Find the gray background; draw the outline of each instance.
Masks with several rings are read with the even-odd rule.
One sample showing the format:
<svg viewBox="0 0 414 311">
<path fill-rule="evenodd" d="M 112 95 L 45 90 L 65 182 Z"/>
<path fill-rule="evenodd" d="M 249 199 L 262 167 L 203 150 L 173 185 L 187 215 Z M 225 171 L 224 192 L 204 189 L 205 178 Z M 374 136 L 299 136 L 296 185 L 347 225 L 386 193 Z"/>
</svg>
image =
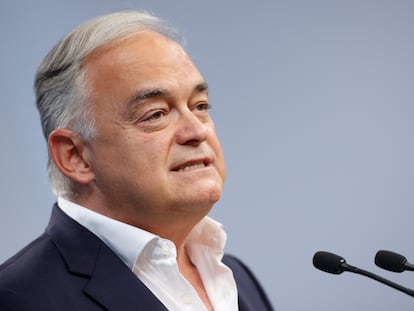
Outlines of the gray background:
<svg viewBox="0 0 414 311">
<path fill-rule="evenodd" d="M 187 49 L 210 84 L 212 111 L 227 160 L 228 177 L 224 196 L 211 214 L 224 224 L 229 235 L 227 251 L 238 255 L 255 271 L 278 310 L 414 310 L 414 299 L 368 279 L 348 273 L 336 276 L 314 270 L 311 261 L 315 250 L 328 250 L 343 255 L 350 263 L 372 271 L 409 287 L 414 287 L 414 274 L 395 274 L 381 270 L 374 265 L 374 255 L 378 249 L 390 249 L 404 254 L 414 261 L 413 228 L 412 224 L 414 196 L 413 134 L 414 94 L 414 1 L 395 0 L 385 1 L 309 1 L 305 0 L 283 1 L 118 1 L 114 0 L 28 1 L 2 0 L 0 6 L 0 146 L 0 195 L 1 199 L 0 238 L 0 261 L 4 260 L 42 232 L 47 222 L 53 199 L 45 173 L 46 149 L 40 128 L 32 88 L 34 73 L 42 58 L 63 34 L 90 17 L 118 10 L 142 8 L 161 16 L 177 27 L 187 40 Z"/>
</svg>

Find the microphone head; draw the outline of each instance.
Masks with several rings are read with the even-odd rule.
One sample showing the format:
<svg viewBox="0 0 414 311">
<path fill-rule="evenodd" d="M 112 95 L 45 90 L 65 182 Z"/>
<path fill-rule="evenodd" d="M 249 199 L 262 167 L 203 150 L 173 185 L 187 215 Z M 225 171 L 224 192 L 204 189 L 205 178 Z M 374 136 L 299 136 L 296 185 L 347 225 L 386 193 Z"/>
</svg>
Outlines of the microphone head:
<svg viewBox="0 0 414 311">
<path fill-rule="evenodd" d="M 403 256 L 399 254 L 389 251 L 383 250 L 379 250 L 381 251 L 378 251 L 375 257 L 375 264 L 380 267 L 386 270 L 394 272 L 403 272 L 405 269 L 405 265 L 407 261 L 407 259 Z"/>
<path fill-rule="evenodd" d="M 345 259 L 340 256 L 337 255 L 329 252 L 323 251 L 319 251 L 314 254 L 313 261 L 313 263 L 314 267 L 325 272 L 331 273 L 334 274 L 340 274 L 345 271 L 344 266 L 346 263 Z"/>
</svg>

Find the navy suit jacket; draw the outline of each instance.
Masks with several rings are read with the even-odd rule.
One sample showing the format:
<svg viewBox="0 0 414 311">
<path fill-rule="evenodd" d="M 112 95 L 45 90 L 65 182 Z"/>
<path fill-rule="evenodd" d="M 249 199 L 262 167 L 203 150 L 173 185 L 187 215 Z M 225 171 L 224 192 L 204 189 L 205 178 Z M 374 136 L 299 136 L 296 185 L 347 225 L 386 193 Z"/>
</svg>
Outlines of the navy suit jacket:
<svg viewBox="0 0 414 311">
<path fill-rule="evenodd" d="M 44 233 L 14 256 L 0 266 L 0 311 L 7 311 L 65 311 L 86 310 L 135 311 L 139 310 L 148 311 L 167 310 L 163 305 L 152 293 L 133 273 L 98 237 L 63 213 L 58 207 L 54 206 L 50 221 Z M 235 257 L 225 255 L 223 260 L 232 270 L 237 284 L 239 295 L 239 308 L 243 311 L 266 311 L 273 310 L 271 305 L 263 290 L 249 269 Z"/>
</svg>

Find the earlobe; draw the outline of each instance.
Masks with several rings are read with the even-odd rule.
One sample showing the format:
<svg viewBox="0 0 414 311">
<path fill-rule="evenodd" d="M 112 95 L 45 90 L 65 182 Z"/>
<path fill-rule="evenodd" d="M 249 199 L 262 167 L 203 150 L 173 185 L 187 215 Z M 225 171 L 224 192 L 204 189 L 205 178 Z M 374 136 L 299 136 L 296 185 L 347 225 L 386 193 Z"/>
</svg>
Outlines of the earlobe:
<svg viewBox="0 0 414 311">
<path fill-rule="evenodd" d="M 81 184 L 88 184 L 95 178 L 91 167 L 83 156 L 84 143 L 81 138 L 77 136 L 74 132 L 66 129 L 59 128 L 55 130 L 49 135 L 48 144 L 49 152 L 52 160 L 55 164 L 62 174 Z"/>
</svg>

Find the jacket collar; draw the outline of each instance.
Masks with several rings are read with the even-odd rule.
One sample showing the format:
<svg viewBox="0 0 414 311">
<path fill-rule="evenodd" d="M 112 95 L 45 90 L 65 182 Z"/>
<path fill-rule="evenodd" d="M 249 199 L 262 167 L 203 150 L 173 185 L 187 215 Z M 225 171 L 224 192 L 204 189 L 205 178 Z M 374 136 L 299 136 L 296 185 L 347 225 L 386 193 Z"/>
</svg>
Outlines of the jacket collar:
<svg viewBox="0 0 414 311">
<path fill-rule="evenodd" d="M 51 218 L 46 231 L 53 241 L 66 264 L 69 273 L 77 275 L 80 277 L 89 278 L 86 286 L 83 290 L 89 296 L 104 306 L 109 310 L 113 311 L 120 310 L 124 311 L 135 310 L 167 310 L 157 298 L 152 293 L 114 253 L 95 235 L 62 212 L 56 204 L 53 208 Z"/>
</svg>

